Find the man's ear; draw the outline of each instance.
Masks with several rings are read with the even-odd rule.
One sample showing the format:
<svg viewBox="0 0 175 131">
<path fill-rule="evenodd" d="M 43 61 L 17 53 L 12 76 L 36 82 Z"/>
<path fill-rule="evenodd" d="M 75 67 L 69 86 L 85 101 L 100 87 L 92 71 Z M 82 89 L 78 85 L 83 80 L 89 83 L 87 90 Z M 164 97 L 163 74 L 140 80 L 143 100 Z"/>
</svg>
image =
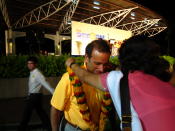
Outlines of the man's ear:
<svg viewBox="0 0 175 131">
<path fill-rule="evenodd" d="M 89 59 L 87 54 L 85 54 L 85 58 L 84 62 L 87 63 Z"/>
</svg>

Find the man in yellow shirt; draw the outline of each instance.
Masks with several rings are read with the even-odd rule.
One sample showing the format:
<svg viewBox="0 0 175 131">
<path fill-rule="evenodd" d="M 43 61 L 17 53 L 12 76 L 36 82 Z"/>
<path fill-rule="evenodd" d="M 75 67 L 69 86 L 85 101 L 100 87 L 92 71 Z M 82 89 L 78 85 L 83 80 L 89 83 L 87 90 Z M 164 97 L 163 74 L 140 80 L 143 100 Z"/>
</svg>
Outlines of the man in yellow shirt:
<svg viewBox="0 0 175 131">
<path fill-rule="evenodd" d="M 70 82 L 69 75 L 68 73 L 65 73 L 62 77 L 57 86 L 51 100 L 51 106 L 52 104 L 51 111 L 51 119 L 52 131 L 61 131 L 61 128 L 65 128 L 62 130 L 67 131 L 75 131 L 88 130 L 91 128 L 90 127 L 89 123 L 82 118 L 82 114 L 80 111 L 77 101 L 76 97 L 74 96 L 74 92 L 73 87 Z M 87 70 L 94 73 L 103 73 L 106 71 L 107 67 L 109 64 L 109 60 L 111 53 L 110 48 L 106 40 L 98 39 L 100 40 L 95 40 L 93 41 L 86 47 L 85 58 L 84 62 Z M 97 125 L 99 125 L 100 114 L 101 108 L 102 93 L 98 90 L 89 86 L 90 85 L 83 84 L 83 90 L 85 94 L 87 102 L 90 112 L 92 121 Z M 61 127 L 62 125 L 60 124 L 61 120 L 61 112 L 64 112 L 64 116 L 66 120 L 66 122 L 65 127 Z"/>
</svg>

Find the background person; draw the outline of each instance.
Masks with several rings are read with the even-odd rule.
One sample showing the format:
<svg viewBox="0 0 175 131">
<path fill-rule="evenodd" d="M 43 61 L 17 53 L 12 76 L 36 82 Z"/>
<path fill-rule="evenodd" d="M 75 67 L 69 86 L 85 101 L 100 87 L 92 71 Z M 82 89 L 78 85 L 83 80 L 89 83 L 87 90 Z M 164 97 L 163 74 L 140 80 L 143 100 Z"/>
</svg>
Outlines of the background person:
<svg viewBox="0 0 175 131">
<path fill-rule="evenodd" d="M 22 120 L 20 124 L 19 130 L 22 131 L 28 130 L 27 129 L 27 125 L 31 117 L 32 113 L 33 110 L 35 109 L 41 120 L 44 127 L 49 131 L 51 130 L 50 122 L 49 118 L 43 108 L 42 103 L 42 98 L 43 96 L 41 92 L 40 91 L 42 87 L 46 88 L 52 95 L 54 91 L 54 90 L 47 81 L 46 81 L 44 76 L 37 67 L 37 65 L 38 61 L 36 57 L 29 57 L 27 61 L 27 65 L 29 70 L 30 70 L 29 82 L 28 83 L 29 88 L 28 89 L 28 94 L 26 102 L 26 104 L 23 115 Z"/>
</svg>

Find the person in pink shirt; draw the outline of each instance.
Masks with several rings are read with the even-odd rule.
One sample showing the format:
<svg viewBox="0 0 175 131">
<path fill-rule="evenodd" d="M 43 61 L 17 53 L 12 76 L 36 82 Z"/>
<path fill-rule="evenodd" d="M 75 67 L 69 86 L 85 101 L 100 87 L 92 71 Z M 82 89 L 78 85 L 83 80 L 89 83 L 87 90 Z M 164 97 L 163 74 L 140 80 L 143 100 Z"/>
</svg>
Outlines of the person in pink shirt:
<svg viewBox="0 0 175 131">
<path fill-rule="evenodd" d="M 120 85 L 121 79 L 125 79 L 128 83 L 127 86 L 129 90 L 131 104 L 137 113 L 142 125 L 144 131 L 174 131 L 175 129 L 174 123 L 175 119 L 175 87 L 169 82 L 171 75 L 167 70 L 168 66 L 167 62 L 163 59 L 159 57 L 160 53 L 160 49 L 158 45 L 154 41 L 149 38 L 141 36 L 134 36 L 124 41 L 124 42 L 119 50 L 119 59 L 121 66 L 120 70 L 112 71 L 105 74 L 97 75 L 88 72 L 82 69 L 76 64 L 74 59 L 71 58 L 66 61 L 66 65 L 71 67 L 77 76 L 83 81 L 87 83 L 92 85 L 92 86 L 102 90 L 109 90 L 110 93 L 117 112 L 120 117 L 121 113 L 121 105 L 122 101 L 120 101 Z M 132 115 L 132 119 L 134 118 Z"/>
</svg>

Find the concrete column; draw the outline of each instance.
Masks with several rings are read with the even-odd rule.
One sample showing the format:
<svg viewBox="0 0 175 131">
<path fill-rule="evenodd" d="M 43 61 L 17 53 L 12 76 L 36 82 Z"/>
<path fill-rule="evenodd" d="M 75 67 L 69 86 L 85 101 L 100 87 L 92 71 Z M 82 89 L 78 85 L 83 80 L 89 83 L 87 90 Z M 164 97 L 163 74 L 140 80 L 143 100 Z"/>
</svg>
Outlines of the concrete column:
<svg viewBox="0 0 175 131">
<path fill-rule="evenodd" d="M 57 55 L 61 55 L 61 42 L 59 32 L 57 30 L 56 34 L 55 43 L 55 47 L 57 48 L 55 48 L 57 52 Z"/>
<path fill-rule="evenodd" d="M 61 41 L 63 40 L 67 40 L 72 38 L 69 36 L 63 36 L 59 35 L 58 31 L 57 30 L 56 35 L 45 34 L 45 38 L 48 38 L 54 40 L 55 50 L 55 55 L 61 55 Z"/>
<path fill-rule="evenodd" d="M 11 29 L 5 31 L 5 36 L 6 50 L 6 55 L 12 55 L 13 53 L 13 56 L 16 52 L 15 38 L 20 37 L 26 36 L 26 33 L 24 32 L 11 31 L 13 30 Z"/>
<path fill-rule="evenodd" d="M 12 35 L 12 29 L 8 29 L 10 30 L 6 30 L 5 33 L 5 41 L 6 45 L 5 43 L 6 49 L 6 55 L 12 55 L 14 53 L 13 50 L 14 52 L 13 45 L 14 47 L 13 43 L 14 41 Z"/>
</svg>

